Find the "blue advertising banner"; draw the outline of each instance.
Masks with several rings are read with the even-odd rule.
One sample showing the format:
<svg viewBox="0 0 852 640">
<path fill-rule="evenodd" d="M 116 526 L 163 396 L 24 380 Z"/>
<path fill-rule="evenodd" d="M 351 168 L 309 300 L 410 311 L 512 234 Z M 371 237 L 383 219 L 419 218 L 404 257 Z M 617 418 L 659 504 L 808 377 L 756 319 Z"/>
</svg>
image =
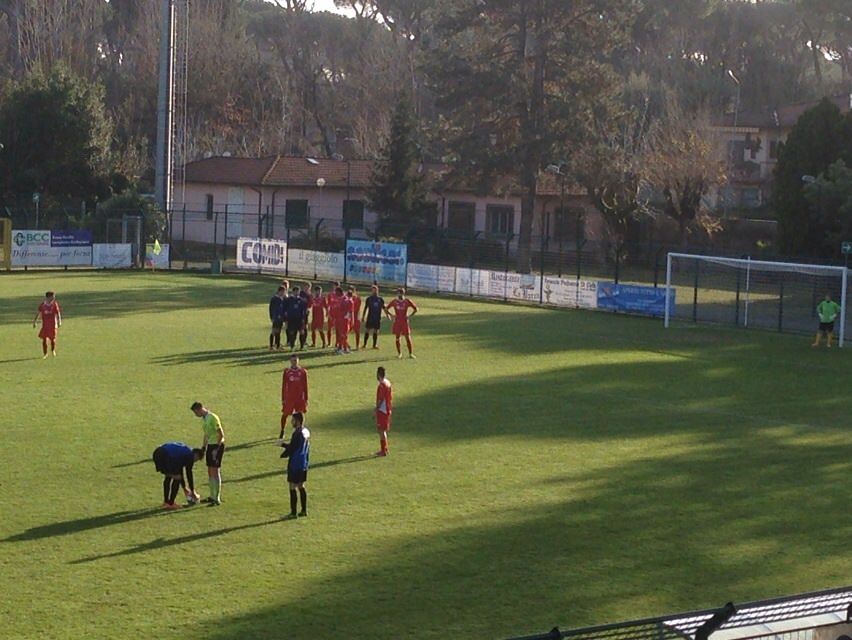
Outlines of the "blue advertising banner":
<svg viewBox="0 0 852 640">
<path fill-rule="evenodd" d="M 607 282 L 598 282 L 597 295 L 597 305 L 598 309 L 663 317 L 665 313 L 665 305 L 666 291 L 665 287 L 654 288 L 649 286 L 629 285 L 624 285 Z M 675 299 L 675 289 L 671 288 L 669 301 L 670 309 L 674 309 Z"/>
<path fill-rule="evenodd" d="M 91 231 L 85 230 L 62 230 L 51 232 L 50 243 L 52 247 L 74 247 L 91 246 L 93 243 Z"/>
<path fill-rule="evenodd" d="M 366 281 L 371 282 L 375 280 L 384 283 L 406 286 L 407 256 L 407 244 L 386 243 L 358 240 L 348 240 L 346 248 L 346 265 L 347 279 Z"/>
</svg>

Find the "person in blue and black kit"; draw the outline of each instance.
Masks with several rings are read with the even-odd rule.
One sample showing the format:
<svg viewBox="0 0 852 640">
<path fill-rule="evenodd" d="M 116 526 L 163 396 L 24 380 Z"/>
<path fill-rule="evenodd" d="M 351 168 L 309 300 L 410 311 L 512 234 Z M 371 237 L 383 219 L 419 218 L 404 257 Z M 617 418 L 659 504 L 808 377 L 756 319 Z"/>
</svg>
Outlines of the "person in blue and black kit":
<svg viewBox="0 0 852 640">
<path fill-rule="evenodd" d="M 291 513 L 284 518 L 292 519 L 301 516 L 307 516 L 307 493 L 305 487 L 309 465 L 310 443 L 310 431 L 304 424 L 304 419 L 302 413 L 293 413 L 292 418 L 293 433 L 289 442 L 282 441 L 278 444 L 284 448 L 281 458 L 288 458 L 287 477 L 289 488 Z M 298 498 L 301 498 L 301 511 L 297 513 Z"/>
<path fill-rule="evenodd" d="M 287 299 L 287 306 L 285 312 L 287 345 L 291 350 L 295 349 L 296 337 L 301 333 L 306 321 L 307 313 L 307 307 L 304 300 L 300 295 L 300 291 L 299 287 L 294 287 L 291 291 L 290 295 Z"/>
<path fill-rule="evenodd" d="M 284 286 L 279 286 L 275 295 L 270 299 L 269 306 L 269 315 L 272 326 L 269 338 L 269 350 L 277 349 L 281 349 L 281 331 L 284 325 L 288 303 L 287 290 Z"/>
<path fill-rule="evenodd" d="M 181 442 L 168 442 L 155 449 L 152 457 L 157 471 L 165 476 L 163 483 L 164 509 L 176 509 L 180 507 L 174 503 L 179 489 L 183 485 L 188 502 L 193 503 L 198 502 L 198 496 L 195 491 L 192 470 L 194 463 L 202 458 L 204 452 L 200 449 L 193 449 Z M 186 483 L 184 479 L 184 472 L 186 476 Z"/>
</svg>

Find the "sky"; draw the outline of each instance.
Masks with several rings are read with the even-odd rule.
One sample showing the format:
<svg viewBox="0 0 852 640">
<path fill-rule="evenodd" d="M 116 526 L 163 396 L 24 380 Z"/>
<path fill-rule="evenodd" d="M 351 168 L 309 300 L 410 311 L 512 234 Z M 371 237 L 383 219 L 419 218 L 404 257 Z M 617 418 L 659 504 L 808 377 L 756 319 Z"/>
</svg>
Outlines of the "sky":
<svg viewBox="0 0 852 640">
<path fill-rule="evenodd" d="M 345 14 L 343 10 L 337 8 L 334 4 L 334 0 L 314 0 L 314 11 L 328 11 Z"/>
</svg>

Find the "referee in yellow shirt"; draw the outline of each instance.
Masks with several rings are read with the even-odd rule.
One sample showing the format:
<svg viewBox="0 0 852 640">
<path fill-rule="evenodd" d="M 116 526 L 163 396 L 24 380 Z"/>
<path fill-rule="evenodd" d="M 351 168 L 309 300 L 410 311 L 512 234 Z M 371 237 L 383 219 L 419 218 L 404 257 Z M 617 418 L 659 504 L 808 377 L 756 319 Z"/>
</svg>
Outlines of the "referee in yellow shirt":
<svg viewBox="0 0 852 640">
<path fill-rule="evenodd" d="M 225 448 L 224 432 L 219 417 L 210 411 L 200 402 L 196 401 L 191 405 L 191 409 L 196 416 L 202 419 L 202 427 L 204 435 L 202 446 L 205 456 L 208 473 L 208 479 L 210 490 L 210 496 L 204 500 L 210 506 L 217 506 L 221 504 L 221 463 Z"/>
</svg>

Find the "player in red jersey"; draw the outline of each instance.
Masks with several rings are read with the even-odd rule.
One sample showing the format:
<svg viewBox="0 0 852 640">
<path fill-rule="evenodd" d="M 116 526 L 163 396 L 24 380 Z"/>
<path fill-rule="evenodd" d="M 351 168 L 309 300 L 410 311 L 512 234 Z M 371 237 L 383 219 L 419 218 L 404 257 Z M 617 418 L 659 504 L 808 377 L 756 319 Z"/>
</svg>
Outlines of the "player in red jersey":
<svg viewBox="0 0 852 640">
<path fill-rule="evenodd" d="M 388 455 L 388 431 L 390 431 L 392 410 L 392 386 L 390 381 L 386 377 L 386 373 L 384 367 L 377 367 L 377 374 L 378 385 L 377 389 L 375 410 L 377 429 L 380 439 L 380 449 L 375 455 L 384 457 Z"/>
<path fill-rule="evenodd" d="M 353 309 L 352 312 L 352 318 L 349 330 L 354 331 L 356 346 L 356 350 L 359 350 L 361 322 L 360 318 L 361 304 L 361 299 L 358 295 L 355 286 L 350 286 L 348 290 L 348 295 L 352 302 Z"/>
<path fill-rule="evenodd" d="M 284 369 L 282 380 L 282 412 L 279 439 L 283 438 L 287 418 L 294 413 L 306 414 L 308 403 L 308 382 L 306 370 L 299 365 L 299 357 L 293 354 L 290 358 L 290 366 Z"/>
<path fill-rule="evenodd" d="M 394 310 L 394 314 L 387 313 L 393 320 L 392 331 L 395 337 L 396 347 L 398 358 L 402 358 L 400 343 L 400 337 L 404 335 L 410 358 L 414 359 L 413 348 L 409 319 L 417 313 L 418 309 L 414 302 L 406 297 L 404 288 L 397 289 L 397 298 L 390 302 L 386 308 Z M 410 314 L 408 312 L 409 308 L 412 310 Z"/>
<path fill-rule="evenodd" d="M 323 349 L 327 343 L 324 329 L 325 325 L 326 307 L 326 299 L 322 294 L 322 288 L 319 286 L 314 286 L 310 309 L 311 321 L 310 327 L 311 331 L 311 347 L 315 347 L 317 332 L 318 330 L 322 343 Z"/>
<path fill-rule="evenodd" d="M 56 350 L 57 330 L 61 323 L 61 313 L 59 305 L 54 296 L 54 292 L 50 291 L 45 293 L 45 298 L 39 306 L 33 321 L 33 326 L 35 329 L 37 320 L 41 317 L 42 325 L 39 335 L 42 341 L 43 353 L 43 359 L 48 357 L 48 339 L 50 342 L 50 349 L 53 356 L 56 357 Z"/>
<path fill-rule="evenodd" d="M 349 333 L 351 329 L 353 309 L 353 302 L 351 297 L 344 295 L 342 288 L 338 286 L 337 290 L 335 306 L 336 348 L 336 354 L 351 353 L 349 342 Z"/>
<path fill-rule="evenodd" d="M 336 313 L 337 291 L 340 287 L 340 282 L 334 281 L 330 291 L 325 297 L 327 317 L 327 344 L 331 345 L 332 331 L 336 323 L 335 314 Z"/>
</svg>

